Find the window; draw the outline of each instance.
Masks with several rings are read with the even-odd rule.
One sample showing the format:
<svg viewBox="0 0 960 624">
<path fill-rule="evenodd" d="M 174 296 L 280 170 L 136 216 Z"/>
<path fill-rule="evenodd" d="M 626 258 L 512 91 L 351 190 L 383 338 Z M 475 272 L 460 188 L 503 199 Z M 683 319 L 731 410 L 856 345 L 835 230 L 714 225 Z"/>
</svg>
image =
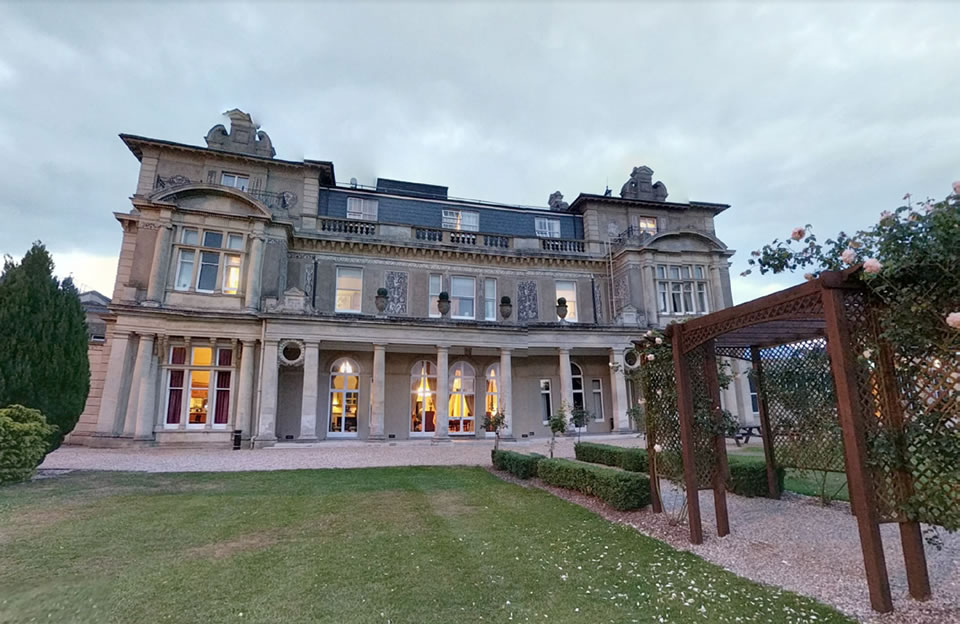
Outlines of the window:
<svg viewBox="0 0 960 624">
<path fill-rule="evenodd" d="M 249 182 L 249 176 L 223 172 L 221 176 L 221 185 L 236 188 L 243 191 L 247 190 Z"/>
<path fill-rule="evenodd" d="M 658 265 L 656 271 L 656 289 L 659 313 L 664 314 L 705 314 L 709 312 L 709 301 L 705 267 L 701 265 Z"/>
<path fill-rule="evenodd" d="M 240 277 L 240 255 L 226 255 L 224 262 L 224 281 L 222 289 L 225 294 L 235 294 L 238 292 Z"/>
<path fill-rule="evenodd" d="M 469 231 L 478 231 L 479 227 L 479 213 L 475 212 L 455 210 L 442 210 L 442 228 L 447 229 Z"/>
<path fill-rule="evenodd" d="M 411 420 L 410 429 L 411 433 L 429 433 L 435 431 L 436 401 L 436 381 L 437 370 L 435 364 L 429 361 L 423 360 L 418 362 L 411 368 L 411 396 L 410 400 L 411 410 Z"/>
<path fill-rule="evenodd" d="M 488 278 L 484 280 L 484 319 L 488 321 L 496 321 L 496 279 Z"/>
<path fill-rule="evenodd" d="M 230 403 L 233 375 L 233 349 L 211 346 L 172 346 L 169 351 L 167 362 L 167 403 L 165 412 L 164 427 L 178 429 L 184 426 L 188 429 L 225 429 L 229 423 Z M 187 363 L 188 349 L 190 358 Z"/>
<path fill-rule="evenodd" d="M 451 366 L 449 373 L 449 434 L 469 434 L 474 432 L 475 378 L 475 370 L 471 365 L 465 362 L 459 362 Z"/>
<path fill-rule="evenodd" d="M 176 290 L 188 290 L 190 286 L 194 272 L 195 251 L 191 249 L 180 249 L 179 254 L 178 266 L 175 287 Z"/>
<path fill-rule="evenodd" d="M 558 280 L 555 282 L 556 290 L 556 299 L 563 298 L 566 300 L 568 311 L 565 320 L 568 322 L 577 322 L 577 297 L 576 282 L 572 281 Z M 561 320 L 558 315 L 558 320 Z"/>
<path fill-rule="evenodd" d="M 202 251 L 200 255 L 200 267 L 197 279 L 196 290 L 200 292 L 206 292 L 211 293 L 215 291 L 217 280 L 220 253 Z"/>
<path fill-rule="evenodd" d="M 189 291 L 192 287 L 195 292 L 235 295 L 239 294 L 242 270 L 242 253 L 222 253 L 222 249 L 243 252 L 245 244 L 245 235 L 231 232 L 226 233 L 214 230 L 200 230 L 193 228 L 183 228 L 181 232 L 179 249 L 177 251 L 177 262 L 174 289 L 180 291 Z M 222 274 L 222 280 L 217 278 Z"/>
<path fill-rule="evenodd" d="M 474 319 L 475 279 L 467 277 L 451 277 L 451 312 L 452 318 L 467 319 Z"/>
<path fill-rule="evenodd" d="M 640 217 L 635 220 L 635 227 L 640 233 L 651 234 L 657 234 L 657 219 L 653 217 Z"/>
<path fill-rule="evenodd" d="M 439 295 L 442 290 L 442 274 L 430 274 L 429 279 L 429 317 L 440 317 L 441 315 L 438 307 Z"/>
<path fill-rule="evenodd" d="M 334 436 L 341 435 L 355 436 L 358 430 L 359 380 L 359 369 L 354 361 L 344 358 L 335 362 L 331 368 L 329 406 L 329 433 Z"/>
<path fill-rule="evenodd" d="M 181 242 L 185 245 L 197 245 L 198 237 L 198 230 L 194 229 L 183 229 L 181 236 Z"/>
<path fill-rule="evenodd" d="M 341 312 L 359 313 L 361 309 L 362 277 L 362 269 L 353 267 L 337 267 L 336 295 L 335 310 Z"/>
<path fill-rule="evenodd" d="M 366 199 L 355 197 L 349 197 L 347 200 L 347 210 L 346 215 L 348 219 L 354 219 L 368 221 L 377 221 L 378 217 L 378 200 L 374 199 Z"/>
<path fill-rule="evenodd" d="M 499 390 L 499 370 L 500 372 L 499 364 L 492 364 L 487 368 L 485 376 L 485 414 L 488 418 L 492 417 L 500 411 Z M 493 431 L 490 427 L 488 431 Z"/>
<path fill-rule="evenodd" d="M 244 246 L 244 236 L 240 234 L 230 233 L 227 238 L 227 248 L 231 250 L 243 250 Z"/>
<path fill-rule="evenodd" d="M 551 381 L 548 379 L 540 379 L 540 386 L 541 413 L 543 424 L 548 424 L 553 412 L 552 408 L 551 387 Z"/>
<path fill-rule="evenodd" d="M 595 420 L 600 421 L 604 419 L 603 401 L 602 392 L 602 382 L 598 379 L 592 379 L 591 381 L 593 404 L 593 413 Z"/>
<path fill-rule="evenodd" d="M 759 402 L 759 396 L 755 376 L 755 374 L 752 370 L 747 376 L 748 378 L 750 395 L 752 414 L 759 414 L 760 409 Z"/>
<path fill-rule="evenodd" d="M 573 392 L 573 404 L 572 409 L 576 410 L 577 409 L 584 410 L 586 409 L 584 397 L 584 382 L 582 370 L 577 364 L 571 363 L 571 376 Z"/>
<path fill-rule="evenodd" d="M 535 224 L 536 236 L 542 238 L 560 238 L 560 222 L 558 219 L 554 219 L 542 217 L 535 217 Z"/>
</svg>

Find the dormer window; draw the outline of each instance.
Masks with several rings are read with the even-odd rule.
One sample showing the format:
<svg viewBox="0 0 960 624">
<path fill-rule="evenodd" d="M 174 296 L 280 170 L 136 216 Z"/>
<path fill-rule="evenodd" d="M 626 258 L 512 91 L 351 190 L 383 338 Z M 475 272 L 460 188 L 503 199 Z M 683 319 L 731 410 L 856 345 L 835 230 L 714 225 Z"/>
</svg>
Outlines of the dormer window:
<svg viewBox="0 0 960 624">
<path fill-rule="evenodd" d="M 640 233 L 654 235 L 658 232 L 657 225 L 657 219 L 654 217 L 639 217 L 634 224 Z"/>
<path fill-rule="evenodd" d="M 249 176 L 225 172 L 223 172 L 221 176 L 221 185 L 236 188 L 241 191 L 245 191 L 248 189 L 249 181 Z"/>
<path fill-rule="evenodd" d="M 456 210 L 442 210 L 442 228 L 447 229 L 476 232 L 479 228 L 479 213 L 475 212 Z"/>
<path fill-rule="evenodd" d="M 374 199 L 365 199 L 357 197 L 349 197 L 347 200 L 347 208 L 346 215 L 348 219 L 368 221 L 378 221 L 378 200 Z"/>
<path fill-rule="evenodd" d="M 542 217 L 537 217 L 535 220 L 535 224 L 536 236 L 542 238 L 560 238 L 560 222 L 558 219 L 554 219 Z"/>
</svg>

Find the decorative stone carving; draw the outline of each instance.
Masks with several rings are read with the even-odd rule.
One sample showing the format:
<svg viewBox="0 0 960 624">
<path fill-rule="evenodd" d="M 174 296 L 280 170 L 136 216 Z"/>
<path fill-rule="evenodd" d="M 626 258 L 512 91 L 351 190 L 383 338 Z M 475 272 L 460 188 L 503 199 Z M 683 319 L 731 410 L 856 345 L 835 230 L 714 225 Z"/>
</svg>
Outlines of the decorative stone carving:
<svg viewBox="0 0 960 624">
<path fill-rule="evenodd" d="M 517 317 L 519 322 L 532 321 L 536 321 L 538 317 L 537 287 L 535 281 L 522 281 L 518 283 L 518 304 Z"/>
<path fill-rule="evenodd" d="M 563 201 L 563 194 L 558 190 L 550 195 L 548 201 L 548 205 L 551 211 L 565 211 L 569 208 L 569 204 Z"/>
<path fill-rule="evenodd" d="M 229 134 L 223 124 L 217 124 L 209 130 L 205 138 L 208 147 L 225 151 L 248 154 L 268 158 L 274 158 L 276 152 L 267 133 L 259 129 L 259 125 L 254 124 L 249 114 L 237 109 L 233 109 L 224 113 L 230 120 L 230 129 Z"/>
<path fill-rule="evenodd" d="M 668 194 L 665 185 L 661 182 L 652 183 L 652 178 L 653 170 L 644 165 L 639 167 L 634 167 L 629 178 L 622 187 L 620 193 L 621 198 L 654 201 L 665 201 Z"/>
<path fill-rule="evenodd" d="M 614 291 L 616 299 L 616 308 L 615 312 L 619 313 L 624 307 L 630 303 L 629 295 L 630 297 L 628 281 L 626 275 L 620 275 L 615 278 L 614 285 Z"/>
<path fill-rule="evenodd" d="M 615 238 L 619 235 L 620 231 L 618 224 L 613 221 L 607 222 L 607 231 L 609 239 Z"/>
<path fill-rule="evenodd" d="M 313 300 L 313 294 L 314 266 L 313 262 L 309 261 L 305 265 L 304 280 L 304 291 L 308 300 Z M 296 254 L 290 254 L 291 256 L 296 257 Z"/>
<path fill-rule="evenodd" d="M 407 293 L 408 275 L 406 272 L 390 271 L 385 272 L 385 285 L 388 292 L 388 299 L 386 307 L 386 312 L 391 315 L 407 315 Z"/>
<path fill-rule="evenodd" d="M 593 295 L 596 317 L 600 322 L 603 322 L 602 290 L 598 280 L 593 280 Z"/>
</svg>

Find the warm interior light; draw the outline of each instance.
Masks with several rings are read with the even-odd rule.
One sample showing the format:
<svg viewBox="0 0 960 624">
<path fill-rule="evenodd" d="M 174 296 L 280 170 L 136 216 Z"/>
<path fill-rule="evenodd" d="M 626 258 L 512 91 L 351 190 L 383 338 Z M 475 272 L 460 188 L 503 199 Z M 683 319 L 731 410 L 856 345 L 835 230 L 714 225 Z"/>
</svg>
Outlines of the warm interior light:
<svg viewBox="0 0 960 624">
<path fill-rule="evenodd" d="M 344 361 L 341 365 L 339 369 L 339 372 L 344 373 L 351 373 L 353 372 L 352 367 L 348 361 Z"/>
</svg>

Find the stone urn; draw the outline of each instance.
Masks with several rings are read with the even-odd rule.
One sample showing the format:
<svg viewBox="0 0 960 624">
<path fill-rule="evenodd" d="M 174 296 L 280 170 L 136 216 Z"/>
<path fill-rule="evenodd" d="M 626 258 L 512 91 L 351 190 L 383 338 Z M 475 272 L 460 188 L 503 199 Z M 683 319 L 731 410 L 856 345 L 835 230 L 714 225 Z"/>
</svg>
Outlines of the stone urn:
<svg viewBox="0 0 960 624">
<path fill-rule="evenodd" d="M 511 300 L 509 296 L 502 296 L 500 303 L 500 312 L 501 316 L 504 320 L 509 318 L 512 313 L 512 304 Z"/>
<path fill-rule="evenodd" d="M 442 316 L 445 317 L 447 316 L 450 310 L 451 304 L 449 298 L 449 294 L 444 291 L 439 293 L 438 302 L 438 309 Z"/>
<path fill-rule="evenodd" d="M 375 300 L 375 304 L 378 314 L 384 314 L 387 304 L 389 298 L 387 288 L 379 288 L 376 295 Z"/>
<path fill-rule="evenodd" d="M 556 312 L 557 315 L 562 322 L 567 315 L 568 311 L 567 302 L 564 297 L 560 297 L 557 301 Z"/>
</svg>

